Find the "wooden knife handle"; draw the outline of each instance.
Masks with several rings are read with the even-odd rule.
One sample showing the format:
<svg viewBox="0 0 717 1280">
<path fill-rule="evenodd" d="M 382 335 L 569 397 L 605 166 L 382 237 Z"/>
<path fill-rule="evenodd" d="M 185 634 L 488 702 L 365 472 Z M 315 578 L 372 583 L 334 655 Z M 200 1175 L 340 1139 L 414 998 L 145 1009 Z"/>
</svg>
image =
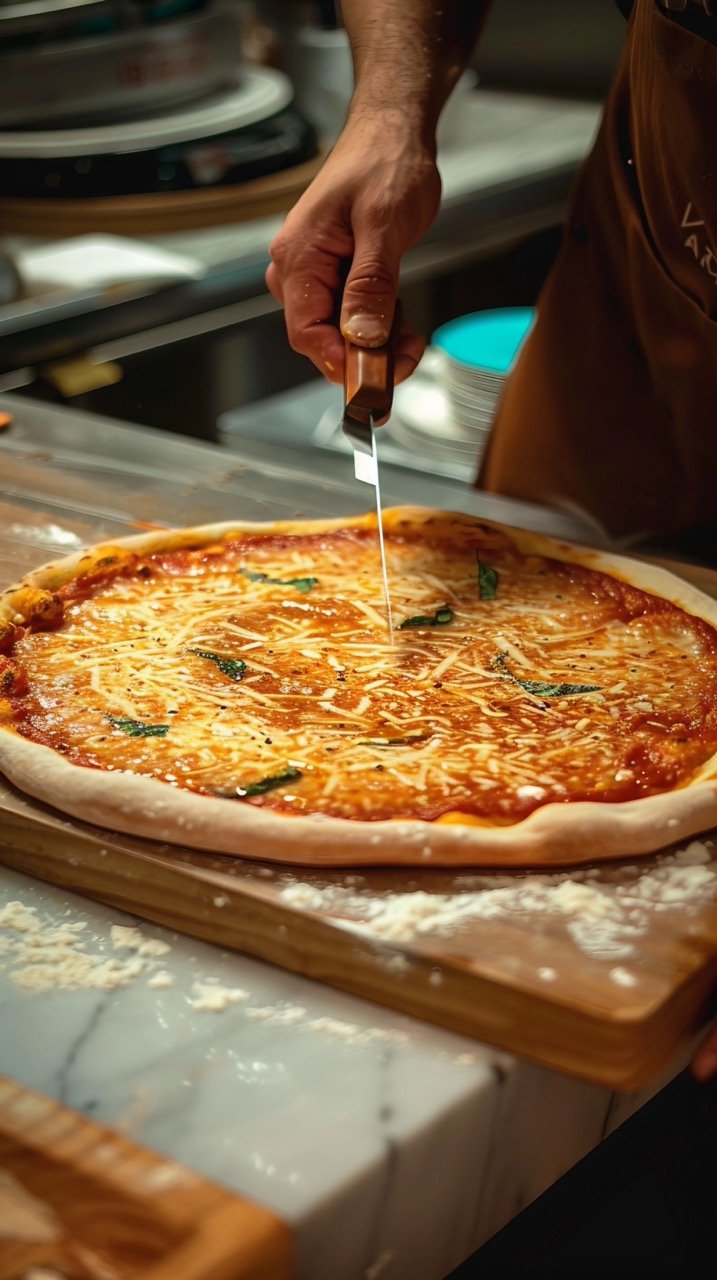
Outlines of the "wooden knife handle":
<svg viewBox="0 0 717 1280">
<path fill-rule="evenodd" d="M 345 338 L 345 366 L 344 383 L 346 404 L 369 410 L 376 418 L 382 418 L 390 412 L 393 400 L 395 351 L 397 337 L 400 327 L 400 304 L 397 300 L 392 332 L 387 344 L 377 348 L 364 348 Z"/>
</svg>

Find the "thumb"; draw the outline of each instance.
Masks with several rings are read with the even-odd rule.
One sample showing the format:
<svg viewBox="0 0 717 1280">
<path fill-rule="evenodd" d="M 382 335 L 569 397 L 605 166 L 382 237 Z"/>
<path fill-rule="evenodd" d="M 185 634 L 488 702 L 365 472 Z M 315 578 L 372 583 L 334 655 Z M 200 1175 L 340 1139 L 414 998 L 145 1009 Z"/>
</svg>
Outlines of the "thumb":
<svg viewBox="0 0 717 1280">
<path fill-rule="evenodd" d="M 377 241 L 361 243 L 357 238 L 353 261 L 345 283 L 341 309 L 340 326 L 342 334 L 357 345 L 370 348 L 379 347 L 388 342 L 392 327 L 397 294 L 400 259 L 390 253 L 388 246 Z"/>
</svg>

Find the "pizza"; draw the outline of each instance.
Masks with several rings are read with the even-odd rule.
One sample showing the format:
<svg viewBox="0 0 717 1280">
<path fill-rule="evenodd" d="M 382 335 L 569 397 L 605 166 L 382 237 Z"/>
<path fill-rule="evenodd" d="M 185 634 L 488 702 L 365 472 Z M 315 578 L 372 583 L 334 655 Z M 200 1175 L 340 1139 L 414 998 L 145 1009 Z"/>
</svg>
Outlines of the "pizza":
<svg viewBox="0 0 717 1280">
<path fill-rule="evenodd" d="M 678 577 L 655 566 L 454 512 L 398 506 L 383 513 L 394 627 L 390 636 L 383 601 L 376 518 L 221 525 L 154 531 L 87 550 L 34 571 L 0 596 L 0 768 L 15 787 L 62 812 L 111 830 L 220 853 L 309 865 L 557 866 L 648 853 L 717 824 L 717 604 Z"/>
</svg>

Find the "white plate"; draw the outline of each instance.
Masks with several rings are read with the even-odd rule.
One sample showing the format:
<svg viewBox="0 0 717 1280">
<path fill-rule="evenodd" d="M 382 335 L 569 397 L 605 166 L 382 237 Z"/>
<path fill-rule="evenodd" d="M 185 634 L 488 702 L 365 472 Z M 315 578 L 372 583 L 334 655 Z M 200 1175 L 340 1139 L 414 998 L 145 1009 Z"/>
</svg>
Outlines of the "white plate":
<svg viewBox="0 0 717 1280">
<path fill-rule="evenodd" d="M 456 424 L 452 416 L 450 403 L 446 391 L 433 382 L 416 375 L 399 385 L 394 391 L 393 412 L 405 425 L 421 434 L 433 438 L 439 436 L 470 442 L 470 436 L 465 430 Z"/>
<path fill-rule="evenodd" d="M 128 282 L 145 282 L 154 285 L 189 279 L 199 279 L 207 272 L 199 260 L 162 247 L 112 235 L 85 235 L 38 246 L 32 245 L 16 252 L 15 258 L 25 289 L 35 295 L 52 289 L 104 289 Z"/>
<path fill-rule="evenodd" d="M 485 397 L 466 406 L 461 403 L 453 403 L 449 391 L 434 381 L 417 373 L 395 389 L 393 407 L 394 415 L 413 433 L 432 440 L 439 438 L 444 441 L 473 447 L 489 427 L 492 420 L 494 401 Z"/>
<path fill-rule="evenodd" d="M 216 94 L 199 104 L 150 118 L 89 128 L 0 132 L 0 158 L 41 159 L 94 155 L 126 154 L 235 131 L 270 117 L 289 105 L 293 96 L 291 81 L 281 72 L 267 68 L 245 67 L 242 72 L 242 85 Z"/>
<path fill-rule="evenodd" d="M 487 443 L 488 433 L 475 437 L 471 442 L 456 442 L 438 434 L 431 437 L 425 433 L 418 434 L 394 416 L 387 427 L 388 439 L 405 452 L 410 454 L 411 459 L 418 458 L 440 460 L 446 462 L 467 464 L 473 467 Z"/>
</svg>

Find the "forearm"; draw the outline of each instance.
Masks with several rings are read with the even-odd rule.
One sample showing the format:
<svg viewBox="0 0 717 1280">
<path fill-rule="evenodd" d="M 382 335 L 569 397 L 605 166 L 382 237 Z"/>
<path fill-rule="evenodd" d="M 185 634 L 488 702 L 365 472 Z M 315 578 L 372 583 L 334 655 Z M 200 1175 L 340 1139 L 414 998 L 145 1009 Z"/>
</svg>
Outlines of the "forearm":
<svg viewBox="0 0 717 1280">
<path fill-rule="evenodd" d="M 268 288 L 285 309 L 288 336 L 293 349 L 307 355 L 326 376 L 339 383 L 343 376 L 345 338 L 365 347 L 383 346 L 390 337 L 403 256 L 428 229 L 439 207 L 441 188 L 436 152 L 436 126 L 442 107 L 467 63 L 491 0 L 343 0 L 340 11 L 351 42 L 356 84 L 346 123 L 320 172 L 293 207 L 270 248 L 271 262 L 266 275 Z M 395 377 L 397 382 L 411 374 L 424 351 L 425 341 L 405 318 L 396 343 Z M 336 323 L 337 302 L 340 298 L 340 320 Z"/>
<path fill-rule="evenodd" d="M 441 109 L 468 61 L 492 0 L 342 0 L 341 13 L 351 44 L 355 74 L 355 89 L 350 114 L 363 116 L 398 111 L 410 127 L 427 139 L 433 136 Z"/>
</svg>

